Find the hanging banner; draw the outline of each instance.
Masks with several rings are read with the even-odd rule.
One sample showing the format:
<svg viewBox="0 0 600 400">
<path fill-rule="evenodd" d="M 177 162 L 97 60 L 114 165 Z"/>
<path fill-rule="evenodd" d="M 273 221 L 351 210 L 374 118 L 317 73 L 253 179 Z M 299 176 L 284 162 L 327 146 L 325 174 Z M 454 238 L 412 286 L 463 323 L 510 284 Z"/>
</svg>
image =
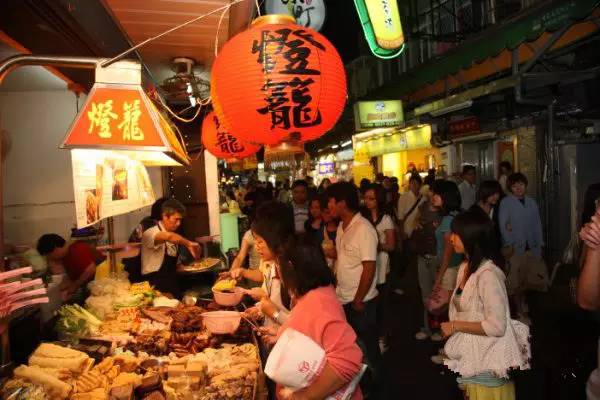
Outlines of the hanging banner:
<svg viewBox="0 0 600 400">
<path fill-rule="evenodd" d="M 296 20 L 297 24 L 319 31 L 323 26 L 326 16 L 326 8 L 324 0 L 266 0 L 266 8 L 267 14 L 287 14 L 293 16 Z"/>
<path fill-rule="evenodd" d="M 403 105 L 401 100 L 384 100 L 382 101 L 363 101 L 355 103 L 354 108 L 354 113 L 356 128 L 357 131 L 376 128 L 395 127 L 401 126 L 404 122 Z"/>
<path fill-rule="evenodd" d="M 75 149 L 71 151 L 77 227 L 81 228 L 96 223 L 102 219 L 131 212 L 154 203 L 155 195 L 146 168 L 142 163 L 112 151 L 98 150 Z"/>
</svg>

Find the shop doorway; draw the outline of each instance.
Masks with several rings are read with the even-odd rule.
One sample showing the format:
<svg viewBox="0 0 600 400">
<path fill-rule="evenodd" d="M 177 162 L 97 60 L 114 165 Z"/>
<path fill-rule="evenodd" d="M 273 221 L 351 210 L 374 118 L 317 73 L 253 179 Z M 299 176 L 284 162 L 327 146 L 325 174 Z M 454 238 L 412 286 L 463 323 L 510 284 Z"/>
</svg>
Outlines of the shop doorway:
<svg viewBox="0 0 600 400">
<path fill-rule="evenodd" d="M 461 167 L 466 164 L 474 165 L 477 169 L 478 182 L 489 179 L 495 179 L 496 173 L 494 165 L 494 160 L 495 156 L 494 151 L 494 144 L 493 140 L 484 140 L 486 141 L 468 142 L 462 143 L 460 146 L 461 162 Z"/>
</svg>

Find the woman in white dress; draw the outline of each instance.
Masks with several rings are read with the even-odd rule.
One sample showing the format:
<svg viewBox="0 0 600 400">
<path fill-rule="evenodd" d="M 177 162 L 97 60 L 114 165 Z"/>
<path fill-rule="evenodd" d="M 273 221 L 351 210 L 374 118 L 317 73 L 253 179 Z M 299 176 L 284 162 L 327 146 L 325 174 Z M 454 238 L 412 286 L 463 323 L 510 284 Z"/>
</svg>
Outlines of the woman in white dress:
<svg viewBox="0 0 600 400">
<path fill-rule="evenodd" d="M 493 224 L 487 216 L 479 212 L 469 211 L 458 215 L 452 222 L 450 241 L 456 253 L 465 255 L 465 260 L 459 268 L 457 283 L 450 301 L 449 320 L 441 325 L 444 336 L 449 338 L 444 350 L 446 357 L 445 363 L 451 370 L 460 374 L 458 379 L 459 385 L 469 400 L 515 400 L 515 387 L 508 374 L 511 369 L 529 369 L 530 348 L 528 342 L 529 330 L 527 326 L 517 321 L 511 320 L 504 274 L 493 261 L 499 257 L 493 246 Z"/>
<path fill-rule="evenodd" d="M 379 238 L 378 251 L 376 263 L 376 274 L 377 288 L 380 294 L 378 309 L 378 324 L 380 331 L 379 343 L 381 352 L 385 352 L 387 347 L 384 332 L 383 321 L 383 313 L 384 309 L 383 305 L 386 291 L 384 286 L 387 280 L 387 276 L 390 270 L 390 260 L 389 253 L 394 251 L 396 242 L 395 226 L 391 217 L 385 210 L 386 198 L 386 193 L 384 187 L 378 184 L 373 184 L 368 186 L 364 194 L 364 208 L 362 211 L 363 216 L 372 223 L 376 230 Z"/>
</svg>

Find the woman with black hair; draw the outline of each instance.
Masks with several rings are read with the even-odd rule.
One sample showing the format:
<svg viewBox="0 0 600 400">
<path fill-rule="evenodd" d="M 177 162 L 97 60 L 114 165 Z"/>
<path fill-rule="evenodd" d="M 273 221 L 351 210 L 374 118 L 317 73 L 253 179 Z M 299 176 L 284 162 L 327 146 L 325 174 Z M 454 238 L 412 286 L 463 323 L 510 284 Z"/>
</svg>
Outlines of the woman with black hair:
<svg viewBox="0 0 600 400">
<path fill-rule="evenodd" d="M 396 241 L 395 236 L 395 228 L 391 217 L 386 211 L 386 194 L 385 190 L 381 185 L 375 184 L 371 184 L 366 190 L 364 196 L 364 206 L 361 210 L 361 214 L 369 221 L 370 221 L 377 231 L 379 240 L 377 261 L 376 264 L 376 273 L 377 285 L 384 285 L 390 268 L 389 257 L 388 253 L 394 250 Z"/>
<path fill-rule="evenodd" d="M 331 180 L 328 178 L 324 178 L 320 183 L 317 190 L 318 195 L 323 195 L 328 187 L 331 185 Z"/>
<path fill-rule="evenodd" d="M 288 319 L 277 332 L 261 329 L 265 335 L 272 335 L 274 341 L 288 329 L 292 329 L 310 338 L 325 351 L 326 362 L 318 374 L 307 387 L 290 394 L 279 388 L 277 395 L 277 399 L 324 399 L 343 389 L 356 377 L 360 374 L 362 367 L 362 353 L 356 342 L 356 334 L 346 320 L 343 308 L 337 298 L 334 286 L 335 279 L 327 264 L 322 250 L 310 242 L 291 239 L 283 244 L 276 256 L 278 268 L 283 284 L 289 291 L 295 305 Z M 350 398 L 354 400 L 363 398 L 358 386 Z"/>
<path fill-rule="evenodd" d="M 320 197 L 316 196 L 309 199 L 308 204 L 309 214 L 308 218 L 305 223 L 305 234 L 316 244 L 320 244 L 323 239 L 322 234 L 323 222 L 321 202 Z"/>
<path fill-rule="evenodd" d="M 251 297 L 258 301 L 257 306 L 266 318 L 265 327 L 278 327 L 288 318 L 290 307 L 290 298 L 287 291 L 283 288 L 277 263 L 278 258 L 282 253 L 287 243 L 294 240 L 294 223 L 288 206 L 278 201 L 271 201 L 262 204 L 256 211 L 251 227 L 255 248 L 261 260 L 260 268 L 256 270 L 241 268 L 233 269 L 223 275 L 238 279 L 244 278 L 255 282 L 262 283 L 262 287 L 250 289 L 248 293 Z"/>
<path fill-rule="evenodd" d="M 512 369 L 529 369 L 530 350 L 528 341 L 529 331 L 528 327 L 520 322 L 511 320 L 504 273 L 498 268 L 496 262 L 501 258 L 496 250 L 492 240 L 494 232 L 491 220 L 480 212 L 468 211 L 457 216 L 452 222 L 452 230 L 450 241 L 456 254 L 464 254 L 465 260 L 460 267 L 457 283 L 450 301 L 449 322 L 442 323 L 442 331 L 445 337 L 449 338 L 444 350 L 446 355 L 445 363 L 451 370 L 460 374 L 458 381 L 465 393 L 465 397 L 471 400 L 515 400 L 515 390 L 513 382 L 509 380 L 508 372 Z"/>
<path fill-rule="evenodd" d="M 396 240 L 395 227 L 392 218 L 386 211 L 386 192 L 382 185 L 376 184 L 371 184 L 366 190 L 364 194 L 364 206 L 361 210 L 361 214 L 373 225 L 378 235 L 378 251 L 376 263 L 376 274 L 375 276 L 377 288 L 380 294 L 384 293 L 384 286 L 387 280 L 387 276 L 390 270 L 390 258 L 389 253 L 395 249 Z M 384 333 L 383 320 L 384 302 L 381 295 L 379 297 L 377 317 L 380 331 L 379 338 L 379 346 L 382 353 L 387 350 L 387 346 Z"/>
<path fill-rule="evenodd" d="M 450 242 L 451 230 L 451 225 L 453 220 L 458 214 L 461 209 L 461 196 L 457 185 L 453 182 L 441 179 L 435 181 L 432 188 L 433 196 L 431 200 L 433 206 L 438 208 L 443 216 L 441 221 L 437 227 L 435 232 L 436 242 L 436 255 L 440 262 L 440 266 L 437 272 L 436 282 L 431 297 L 436 298 L 449 299 L 451 293 L 455 286 L 458 267 L 462 260 L 462 255 L 455 253 Z M 435 355 L 430 359 L 437 364 L 441 364 L 443 360 L 440 355 Z M 433 334 L 431 338 L 434 341 L 441 341 L 441 336 Z M 438 306 L 445 306 L 446 300 L 439 302 Z M 430 309 L 432 312 L 437 310 Z"/>
<path fill-rule="evenodd" d="M 327 207 L 327 202 L 324 194 L 311 198 L 309 201 L 309 217 L 305 224 L 305 235 L 316 245 L 330 250 L 335 248 L 335 243 L 337 232 L 338 224 L 337 220 L 332 217 Z M 333 267 L 333 260 L 329 259 L 328 264 Z"/>
<path fill-rule="evenodd" d="M 223 212 L 236 213 L 238 214 L 241 213 L 240 207 L 236 199 L 236 197 L 233 189 L 229 188 L 226 192 L 225 197 L 225 201 L 221 206 Z"/>
<path fill-rule="evenodd" d="M 501 234 L 499 226 L 499 214 L 498 212 L 500 200 L 504 194 L 501 184 L 495 180 L 486 180 L 479 186 L 477 194 L 477 202 L 469 209 L 472 211 L 479 212 L 487 216 L 492 221 L 494 228 L 494 234 L 492 238 L 495 248 L 499 252 L 502 245 L 501 240 Z M 505 264 L 504 260 L 499 260 L 498 266 L 504 268 Z"/>
<path fill-rule="evenodd" d="M 477 202 L 470 209 L 476 211 L 481 210 L 492 220 L 497 220 L 497 210 L 500 198 L 502 197 L 503 191 L 499 182 L 494 180 L 488 180 L 481 183 L 477 193 Z"/>
</svg>

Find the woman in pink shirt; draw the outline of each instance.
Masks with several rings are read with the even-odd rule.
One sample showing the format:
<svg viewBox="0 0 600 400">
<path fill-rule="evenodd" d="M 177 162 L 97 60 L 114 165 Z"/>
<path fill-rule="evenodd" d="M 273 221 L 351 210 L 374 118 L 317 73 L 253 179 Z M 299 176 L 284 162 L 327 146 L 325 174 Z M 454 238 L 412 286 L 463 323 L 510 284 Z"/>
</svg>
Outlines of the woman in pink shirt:
<svg viewBox="0 0 600 400">
<path fill-rule="evenodd" d="M 309 243 L 298 243 L 294 240 L 286 243 L 278 255 L 278 267 L 282 281 L 292 297 L 294 306 L 289 317 L 276 334 L 278 338 L 286 329 L 291 328 L 309 337 L 325 350 L 326 362 L 321 372 L 309 386 L 288 395 L 278 386 L 277 398 L 297 400 L 304 399 L 323 399 L 348 385 L 361 371 L 363 354 L 356 342 L 356 335 L 351 326 L 347 323 L 343 309 L 336 296 L 334 287 L 335 279 L 332 272 L 328 267 L 321 248 Z M 361 389 L 357 387 L 351 399 L 362 399 Z"/>
</svg>

